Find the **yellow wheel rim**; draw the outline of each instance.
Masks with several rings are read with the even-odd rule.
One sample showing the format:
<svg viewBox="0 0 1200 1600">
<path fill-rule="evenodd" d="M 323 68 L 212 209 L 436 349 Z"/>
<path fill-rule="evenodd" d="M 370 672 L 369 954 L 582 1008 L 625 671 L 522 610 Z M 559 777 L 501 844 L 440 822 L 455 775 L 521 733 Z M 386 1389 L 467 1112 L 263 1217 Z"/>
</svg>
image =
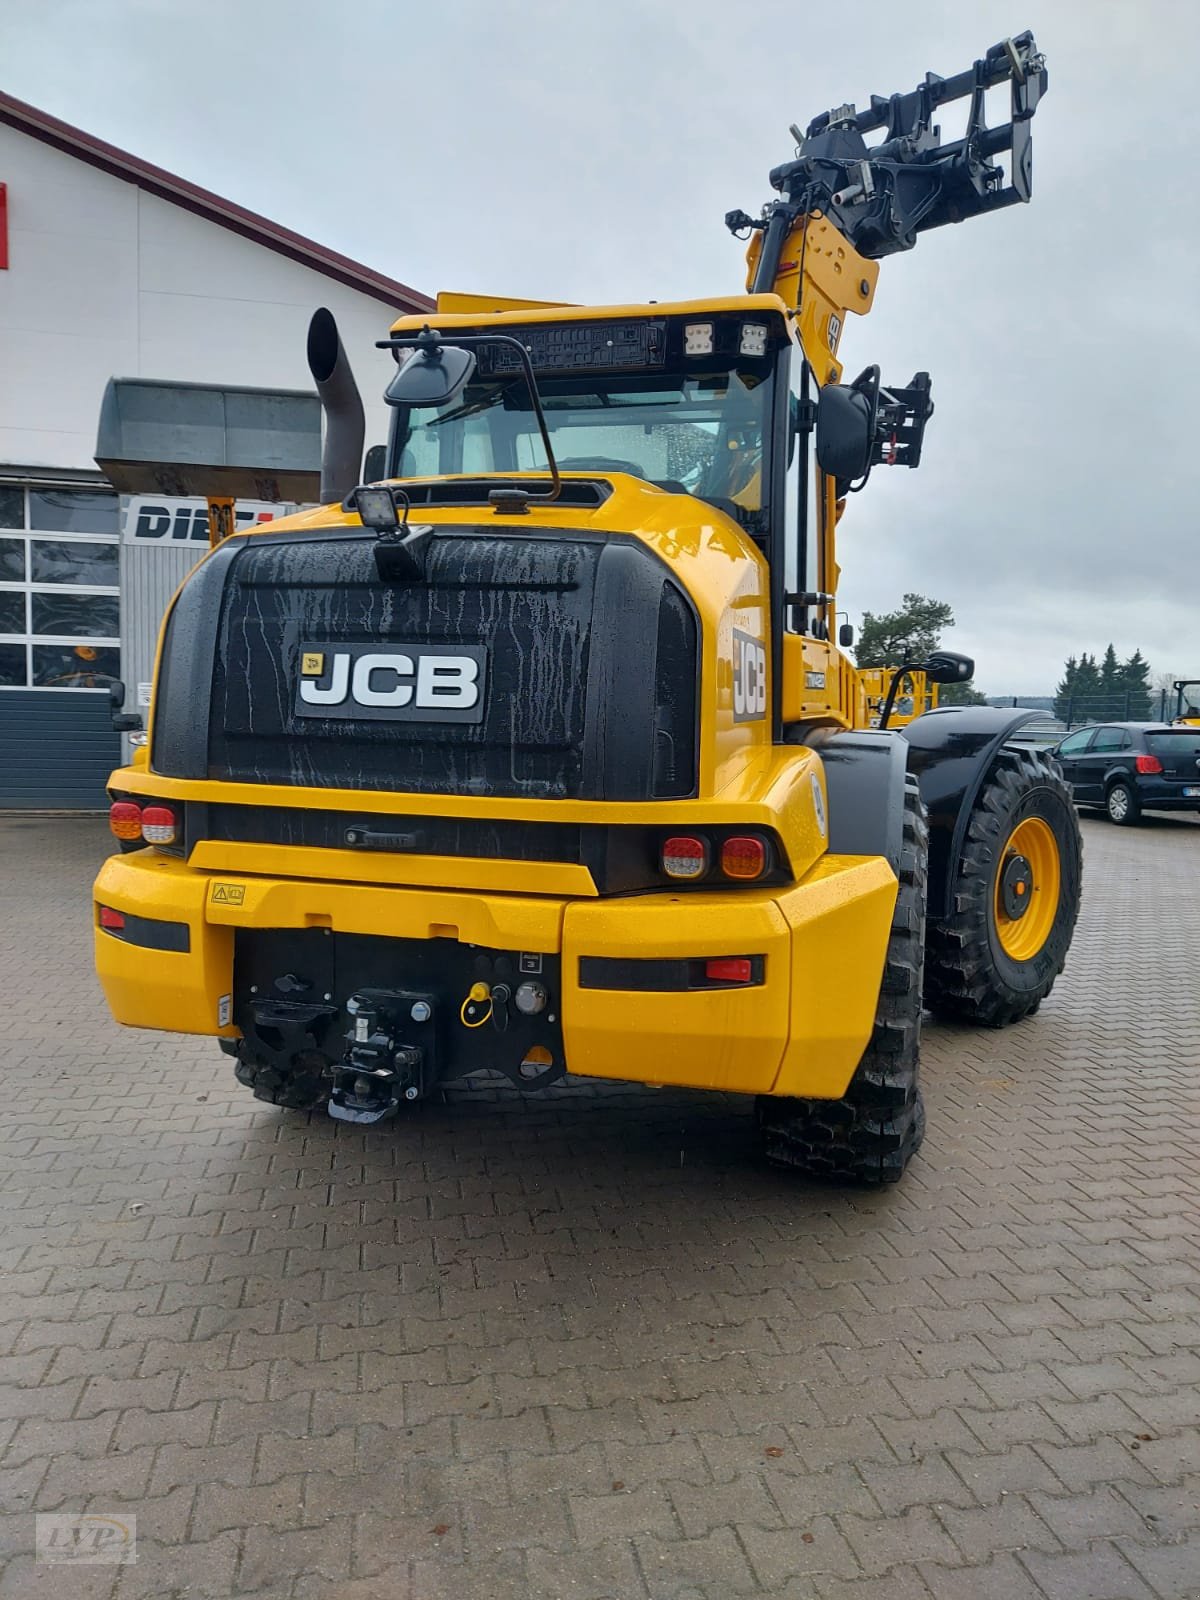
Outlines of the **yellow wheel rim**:
<svg viewBox="0 0 1200 1600">
<path fill-rule="evenodd" d="M 1029 961 L 1043 948 L 1053 928 L 1060 903 L 1061 867 L 1058 843 L 1050 826 L 1040 817 L 1029 817 L 1018 824 L 1005 844 L 997 870 L 994 889 L 994 918 L 1001 949 L 1013 961 Z"/>
</svg>

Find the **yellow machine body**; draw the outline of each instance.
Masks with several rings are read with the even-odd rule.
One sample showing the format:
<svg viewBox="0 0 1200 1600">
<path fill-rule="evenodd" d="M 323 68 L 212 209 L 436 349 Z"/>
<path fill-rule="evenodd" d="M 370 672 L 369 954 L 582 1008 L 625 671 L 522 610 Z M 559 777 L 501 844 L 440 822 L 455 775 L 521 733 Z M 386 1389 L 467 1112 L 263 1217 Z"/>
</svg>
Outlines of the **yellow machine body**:
<svg viewBox="0 0 1200 1600">
<path fill-rule="evenodd" d="M 1173 685 L 1176 696 L 1176 706 L 1172 722 L 1179 726 L 1200 727 L 1200 678 L 1190 680 L 1176 680 Z"/>
<path fill-rule="evenodd" d="M 674 888 L 603 898 L 585 866 L 452 855 L 389 854 L 236 841 L 201 841 L 183 861 L 152 847 L 110 858 L 95 883 L 97 970 L 114 1016 L 125 1025 L 237 1038 L 230 1011 L 236 934 L 303 928 L 542 953 L 560 958 L 562 1048 L 569 1073 L 753 1093 L 837 1098 L 846 1088 L 871 1034 L 897 888 L 896 874 L 880 856 L 839 856 L 828 852 L 828 805 L 822 761 L 816 749 L 773 745 L 769 720 L 737 721 L 733 700 L 733 630 L 768 642 L 767 569 L 761 554 L 736 521 L 690 496 L 667 493 L 629 475 L 612 473 L 610 495 L 599 508 L 538 507 L 537 527 L 631 534 L 676 573 L 698 611 L 700 641 L 698 793 L 691 799 L 620 804 L 621 824 L 646 823 L 661 835 L 707 828 L 768 829 L 780 839 L 792 872 L 787 885 L 696 891 Z M 601 824 L 614 820 L 611 802 L 402 793 L 184 779 L 156 774 L 153 721 L 148 748 L 110 780 L 113 794 L 150 804 L 320 808 L 354 816 L 361 812 Z M 748 954 L 763 958 L 764 982 L 751 988 L 665 993 L 583 988 L 578 982 L 579 958 L 708 959 Z M 784 654 L 785 702 L 842 727 L 864 722 L 854 668 L 826 641 L 789 636 Z M 135 918 L 187 927 L 185 950 L 146 949 L 100 926 L 99 906 Z M 324 506 L 268 524 L 270 536 L 360 523 L 356 513 Z M 586 308 L 580 316 L 660 315 L 680 307 Z M 774 296 L 751 297 L 749 307 L 790 325 L 786 307 Z M 486 509 L 471 513 L 475 523 L 522 527 L 530 520 Z M 431 525 L 461 523 L 461 512 L 429 507 L 420 514 Z M 481 324 L 477 314 L 439 319 L 448 327 Z M 520 315 L 562 319 L 562 310 L 524 311 Z M 718 302 L 745 312 L 747 298 Z M 713 302 L 697 302 L 683 310 L 713 311 Z"/>
<path fill-rule="evenodd" d="M 888 720 L 888 727 L 903 727 L 919 716 L 938 707 L 939 701 L 939 686 L 929 680 L 923 671 L 904 671 Z M 865 697 L 868 723 L 871 727 L 878 727 L 896 669 L 889 667 L 875 668 L 857 668 L 857 674 Z"/>
</svg>

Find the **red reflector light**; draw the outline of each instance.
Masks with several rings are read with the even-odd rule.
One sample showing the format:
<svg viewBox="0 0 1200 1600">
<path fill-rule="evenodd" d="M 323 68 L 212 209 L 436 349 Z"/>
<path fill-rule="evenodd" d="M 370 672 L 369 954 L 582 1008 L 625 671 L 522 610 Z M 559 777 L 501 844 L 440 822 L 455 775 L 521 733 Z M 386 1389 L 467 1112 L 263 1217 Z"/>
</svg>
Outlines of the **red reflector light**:
<svg viewBox="0 0 1200 1600">
<path fill-rule="evenodd" d="M 134 840 L 142 838 L 142 813 L 139 805 L 131 801 L 117 801 L 110 806 L 110 829 L 113 835 L 119 839 Z"/>
<path fill-rule="evenodd" d="M 176 840 L 176 818 L 172 811 L 162 806 L 147 806 L 142 810 L 141 817 L 142 835 L 149 844 L 170 844 Z"/>
<path fill-rule="evenodd" d="M 705 974 L 707 979 L 714 982 L 749 983 L 752 979 L 752 961 L 748 958 L 715 958 L 705 962 Z"/>
<path fill-rule="evenodd" d="M 725 840 L 721 852 L 721 869 L 725 876 L 736 879 L 751 880 L 762 876 L 766 866 L 766 853 L 764 844 L 760 839 L 750 836 L 734 836 Z"/>
<path fill-rule="evenodd" d="M 704 840 L 691 836 L 676 836 L 667 839 L 663 844 L 661 858 L 663 872 L 671 878 L 688 880 L 701 877 L 707 870 L 709 862 L 708 847 Z"/>
<path fill-rule="evenodd" d="M 114 930 L 124 930 L 125 924 L 124 914 L 112 908 L 101 906 L 99 910 L 99 922 L 101 927 Z"/>
<path fill-rule="evenodd" d="M 1157 756 L 1146 754 L 1138 754 L 1135 759 L 1136 770 L 1140 773 L 1147 774 L 1161 774 L 1164 770 L 1163 765 Z"/>
</svg>

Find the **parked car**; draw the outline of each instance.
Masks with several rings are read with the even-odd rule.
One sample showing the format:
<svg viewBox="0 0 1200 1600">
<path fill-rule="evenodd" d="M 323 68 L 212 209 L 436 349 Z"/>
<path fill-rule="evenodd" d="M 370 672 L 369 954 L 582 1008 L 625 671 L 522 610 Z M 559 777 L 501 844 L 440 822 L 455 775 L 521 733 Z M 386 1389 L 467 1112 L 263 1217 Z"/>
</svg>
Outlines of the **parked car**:
<svg viewBox="0 0 1200 1600">
<path fill-rule="evenodd" d="M 1067 735 L 1054 749 L 1077 805 L 1102 807 L 1112 822 L 1123 826 L 1137 823 L 1143 810 L 1200 811 L 1200 729 L 1147 722 L 1124 722 L 1090 726 Z"/>
</svg>

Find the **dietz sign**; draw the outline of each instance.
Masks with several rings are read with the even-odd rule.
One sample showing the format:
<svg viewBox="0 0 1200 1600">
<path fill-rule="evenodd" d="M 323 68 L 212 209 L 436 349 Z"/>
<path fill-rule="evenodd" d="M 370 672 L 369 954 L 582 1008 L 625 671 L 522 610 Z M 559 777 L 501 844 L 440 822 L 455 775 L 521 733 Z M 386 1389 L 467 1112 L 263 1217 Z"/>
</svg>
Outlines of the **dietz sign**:
<svg viewBox="0 0 1200 1600">
<path fill-rule="evenodd" d="M 453 723 L 479 723 L 483 717 L 487 652 L 481 647 L 463 646 L 441 649 L 415 644 L 326 645 L 306 642 L 301 647 L 295 709 L 297 715 L 311 717 Z"/>
<path fill-rule="evenodd" d="M 205 499 L 143 496 L 131 498 L 125 517 L 124 538 L 127 543 L 164 548 L 198 545 L 207 546 L 209 537 L 207 507 Z M 269 522 L 288 513 L 293 507 L 262 502 L 238 500 L 235 505 L 236 525 L 238 532 L 256 524 Z"/>
</svg>

